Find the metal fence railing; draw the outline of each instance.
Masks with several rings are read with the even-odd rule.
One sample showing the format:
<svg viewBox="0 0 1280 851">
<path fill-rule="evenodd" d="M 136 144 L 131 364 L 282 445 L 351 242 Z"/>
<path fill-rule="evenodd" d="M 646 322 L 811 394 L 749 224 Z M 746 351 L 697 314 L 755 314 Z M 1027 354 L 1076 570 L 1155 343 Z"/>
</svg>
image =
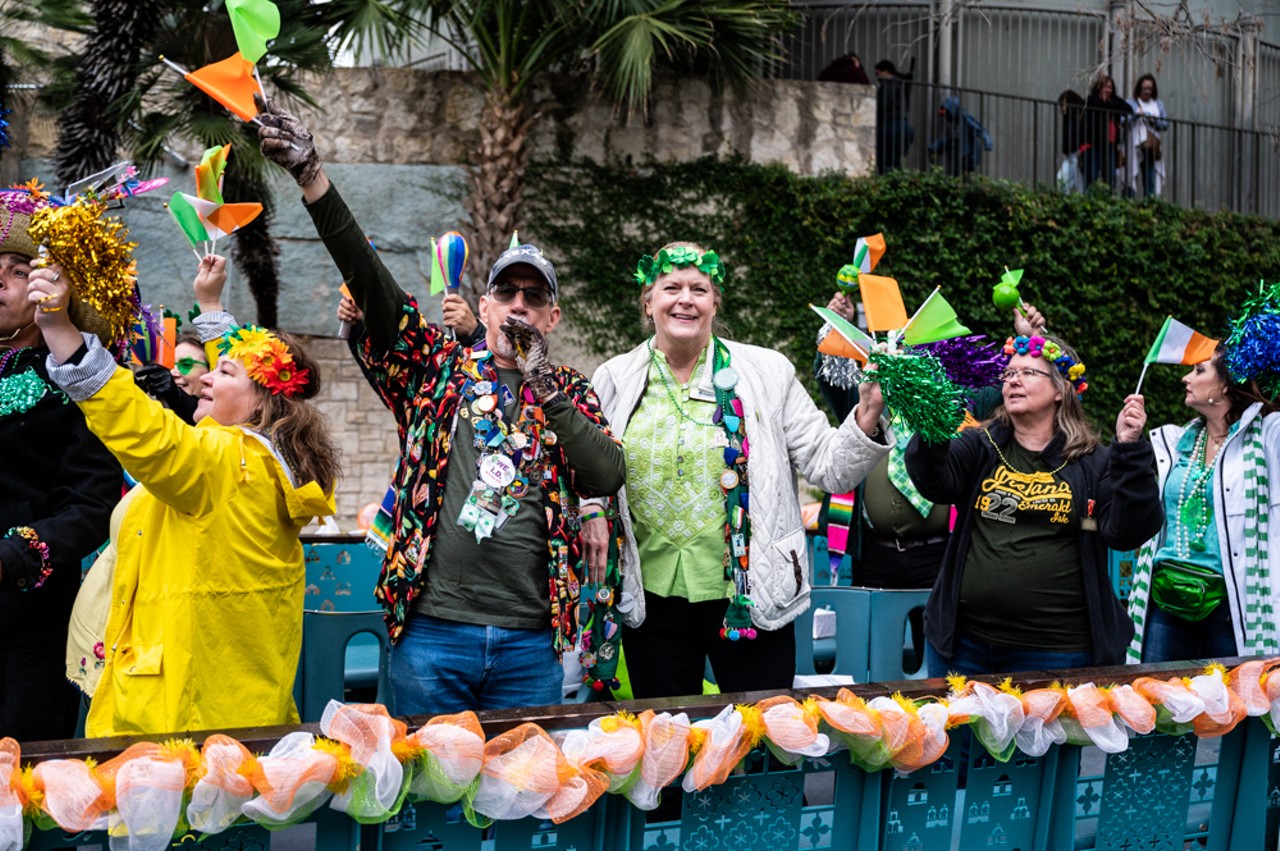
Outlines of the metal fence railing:
<svg viewBox="0 0 1280 851">
<path fill-rule="evenodd" d="M 1111 5 L 1100 0 L 1084 0 L 1075 8 L 1047 8 L 1048 3 L 951 3 L 952 14 L 944 19 L 940 4 L 913 0 L 838 2 L 827 0 L 792 0 L 792 9 L 800 15 L 801 24 L 781 41 L 783 59 L 765 69 L 766 76 L 813 80 L 834 57 L 857 52 L 869 71 L 879 59 L 890 59 L 901 68 L 916 58 L 916 80 L 1048 100 L 1068 87 L 1083 92 L 1097 71 L 1108 70 L 1125 96 L 1138 76 L 1153 72 L 1159 80 L 1161 97 L 1172 115 L 1205 124 L 1253 126 L 1246 118 L 1246 104 L 1256 104 L 1257 127 L 1280 127 L 1280 46 L 1260 40 L 1261 30 L 1249 35 L 1258 55 L 1242 51 L 1241 40 L 1250 28 L 1226 20 L 1197 32 L 1168 36 L 1171 20 L 1140 8 L 1114 21 L 1110 16 Z M 950 57 L 949 68 L 938 66 L 943 57 Z"/>
<path fill-rule="evenodd" d="M 1280 128 L 1280 85 L 1270 83 L 1266 85 L 1259 84 L 1255 118 L 1259 127 Z M 1257 77 L 1259 81 L 1280 81 L 1280 44 L 1260 42 L 1258 47 L 1257 64 Z"/>
<path fill-rule="evenodd" d="M 914 82 L 910 88 L 909 118 L 914 130 L 914 142 L 902 152 L 902 168 L 925 169 L 937 165 L 956 173 L 971 171 L 944 150 L 931 155 L 930 144 L 953 135 L 956 127 L 938 114 L 939 106 L 948 95 L 958 97 L 962 108 L 984 126 L 994 141 L 992 151 L 983 151 L 974 173 L 1034 185 L 1057 185 L 1062 161 L 1063 115 L 1055 101 L 969 89 L 947 88 Z M 1280 133 L 1246 130 L 1196 122 L 1172 120 L 1162 136 L 1161 167 L 1163 174 L 1161 197 L 1185 207 L 1212 210 L 1227 209 L 1243 213 L 1280 218 Z M 1144 196 L 1144 181 L 1131 156 L 1108 182 L 1127 194 L 1132 185 L 1135 198 Z M 1123 133 L 1116 148 L 1127 152 L 1127 141 Z"/>
</svg>

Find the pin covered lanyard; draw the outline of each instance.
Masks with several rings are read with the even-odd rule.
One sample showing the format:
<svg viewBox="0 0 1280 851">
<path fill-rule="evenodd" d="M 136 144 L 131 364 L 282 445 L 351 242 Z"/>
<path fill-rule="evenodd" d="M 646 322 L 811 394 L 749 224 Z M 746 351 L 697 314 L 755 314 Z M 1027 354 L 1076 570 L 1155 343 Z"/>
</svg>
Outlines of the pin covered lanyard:
<svg viewBox="0 0 1280 851">
<path fill-rule="evenodd" d="M 717 405 L 712 420 L 723 428 L 726 440 L 723 452 L 725 470 L 721 473 L 719 483 L 725 495 L 726 522 L 725 527 L 726 548 L 724 566 L 725 579 L 732 583 L 733 591 L 720 634 L 725 640 L 756 639 L 756 631 L 752 624 L 750 609 L 755 605 L 750 596 L 749 557 L 750 534 L 748 471 L 749 444 L 743 428 L 743 406 L 735 390 L 740 377 L 730 364 L 730 353 L 718 337 L 714 340 L 713 381 Z"/>
<path fill-rule="evenodd" d="M 554 445 L 557 436 L 545 426 L 545 414 L 528 387 L 522 388 L 520 409 L 513 427 L 504 420 L 504 407 L 516 400 L 509 388 L 498 382 L 496 372 L 487 362 L 491 353 L 477 350 L 462 368 L 467 377 L 462 389 L 459 416 L 472 421 L 475 445 L 478 451 L 476 480 L 456 522 L 475 535 L 477 542 L 497 532 L 518 510 L 519 499 L 540 483 L 536 480 L 544 466 L 542 447 Z"/>
</svg>

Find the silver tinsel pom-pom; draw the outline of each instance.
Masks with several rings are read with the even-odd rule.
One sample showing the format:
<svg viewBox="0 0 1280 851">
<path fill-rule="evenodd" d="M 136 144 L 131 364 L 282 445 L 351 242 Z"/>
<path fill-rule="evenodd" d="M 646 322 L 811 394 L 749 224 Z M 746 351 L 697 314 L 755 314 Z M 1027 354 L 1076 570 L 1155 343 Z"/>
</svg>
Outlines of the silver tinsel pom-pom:
<svg viewBox="0 0 1280 851">
<path fill-rule="evenodd" d="M 856 360 L 819 353 L 819 365 L 815 376 L 834 387 L 845 390 L 855 387 L 862 381 L 862 368 Z M 835 333 L 830 323 L 824 323 L 818 332 L 817 339 L 819 343 L 830 333 Z"/>
</svg>

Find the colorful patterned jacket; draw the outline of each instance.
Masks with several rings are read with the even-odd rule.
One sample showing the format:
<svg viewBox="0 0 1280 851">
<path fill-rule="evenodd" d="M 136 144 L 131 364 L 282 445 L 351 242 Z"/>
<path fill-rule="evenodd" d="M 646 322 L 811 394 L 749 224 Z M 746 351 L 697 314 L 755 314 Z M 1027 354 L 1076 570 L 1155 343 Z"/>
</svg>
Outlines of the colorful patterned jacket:
<svg viewBox="0 0 1280 851">
<path fill-rule="evenodd" d="M 401 290 L 368 244 L 335 188 L 308 206 L 319 233 L 365 313 L 367 332 L 358 354 L 366 376 L 396 420 L 402 450 L 392 484 L 396 492 L 391 539 L 375 595 L 384 608 L 390 639 L 398 642 L 414 600 L 427 581 L 426 570 L 444 496 L 450 451 L 465 375 L 461 367 L 472 351 L 426 320 L 413 297 Z M 578 514 L 578 499 L 612 495 L 589 492 L 577 484 L 562 446 L 545 447 L 549 457 L 548 475 L 542 481 L 543 505 L 547 521 L 549 594 L 557 654 L 572 648 L 578 627 L 579 584 L 585 572 Z M 556 383 L 572 405 L 607 434 L 609 429 L 587 377 L 562 365 L 555 372 Z M 393 339 L 380 338 L 378 329 L 396 329 Z"/>
</svg>

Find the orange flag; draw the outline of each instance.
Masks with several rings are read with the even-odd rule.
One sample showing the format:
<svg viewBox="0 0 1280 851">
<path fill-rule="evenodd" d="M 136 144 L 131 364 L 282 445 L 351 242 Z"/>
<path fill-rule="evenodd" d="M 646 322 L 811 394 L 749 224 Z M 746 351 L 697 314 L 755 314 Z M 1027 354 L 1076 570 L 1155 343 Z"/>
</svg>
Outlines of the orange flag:
<svg viewBox="0 0 1280 851">
<path fill-rule="evenodd" d="M 157 362 L 170 369 L 174 369 L 176 352 L 177 321 L 175 317 L 165 316 L 163 320 L 163 327 L 162 342 L 157 353 Z"/>
<path fill-rule="evenodd" d="M 254 94 L 259 92 L 259 86 L 253 75 L 253 65 L 238 52 L 226 59 L 186 73 L 185 78 L 246 122 L 253 120 L 258 112 L 253 100 Z"/>
<path fill-rule="evenodd" d="M 908 317 L 897 282 L 894 278 L 862 274 L 857 277 L 866 316 L 868 331 L 873 333 L 900 329 L 907 324 Z"/>
<path fill-rule="evenodd" d="M 839 334 L 833 332 L 828 334 L 819 344 L 817 349 L 820 353 L 848 359 L 854 359 L 861 363 L 865 363 L 867 358 L 866 353 L 855 347 Z"/>
<path fill-rule="evenodd" d="M 251 222 L 262 212 L 263 208 L 262 204 L 255 202 L 243 202 L 239 203 L 224 203 L 207 215 L 207 221 L 221 232 L 218 236 L 228 235 Z"/>
</svg>

